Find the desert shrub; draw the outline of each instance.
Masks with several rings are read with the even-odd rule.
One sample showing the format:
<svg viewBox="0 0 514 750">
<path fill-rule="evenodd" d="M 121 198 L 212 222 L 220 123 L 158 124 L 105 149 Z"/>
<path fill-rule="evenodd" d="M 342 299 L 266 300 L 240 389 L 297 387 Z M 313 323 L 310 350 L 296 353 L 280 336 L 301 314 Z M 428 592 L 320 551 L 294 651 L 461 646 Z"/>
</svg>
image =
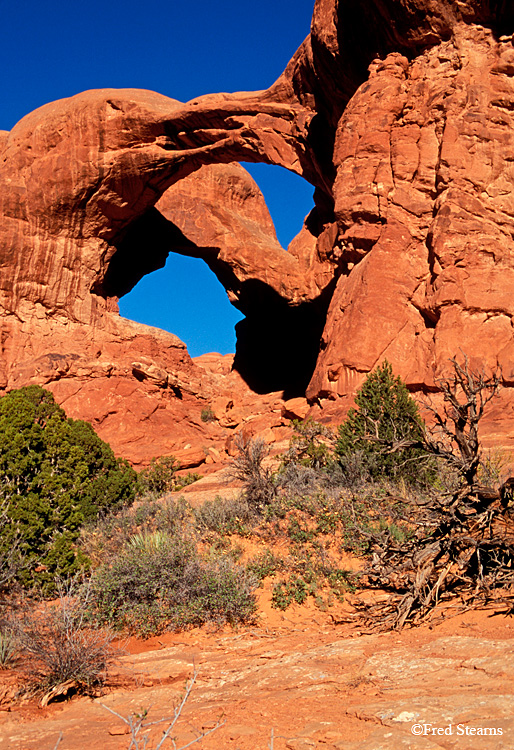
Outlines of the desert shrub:
<svg viewBox="0 0 514 750">
<path fill-rule="evenodd" d="M 328 427 L 309 417 L 304 420 L 295 419 L 290 422 L 294 432 L 290 442 L 288 451 L 284 459 L 284 464 L 294 463 L 317 470 L 327 467 L 332 461 L 331 445 L 334 440 L 334 435 Z"/>
<path fill-rule="evenodd" d="M 154 493 L 160 495 L 173 491 L 176 479 L 176 472 L 179 468 L 179 464 L 176 458 L 172 455 L 152 458 L 149 466 L 139 472 L 138 477 L 138 492 L 142 495 L 149 493 Z"/>
<path fill-rule="evenodd" d="M 292 576 L 288 581 L 281 580 L 276 583 L 273 588 L 271 601 L 274 608 L 284 611 L 288 608 L 293 601 L 300 605 L 305 602 L 310 593 L 314 593 L 315 589 L 311 589 L 309 585 L 302 576 Z"/>
<path fill-rule="evenodd" d="M 371 555 L 376 545 L 398 542 L 409 538 L 416 523 L 416 518 L 419 513 L 417 496 L 411 495 L 403 498 L 385 488 L 378 488 L 371 485 L 352 496 L 343 498 L 337 513 L 338 522 L 341 533 L 341 546 L 344 551 L 360 556 L 367 556 Z"/>
<path fill-rule="evenodd" d="M 300 605 L 304 603 L 309 596 L 315 597 L 318 606 L 323 607 L 331 604 L 334 597 L 343 602 L 346 593 L 355 590 L 359 574 L 340 568 L 336 561 L 332 560 L 324 549 L 313 547 L 307 548 L 303 545 L 290 548 L 290 557 L 281 562 L 280 569 L 282 577 L 273 585 L 271 603 L 274 608 L 285 610 L 294 602 Z"/>
<path fill-rule="evenodd" d="M 315 494 L 321 487 L 325 485 L 328 475 L 313 468 L 293 461 L 287 461 L 281 468 L 277 478 L 277 486 L 283 494 L 290 496 L 306 496 Z"/>
<path fill-rule="evenodd" d="M 315 534 L 315 531 L 308 529 L 305 524 L 298 520 L 295 516 L 290 516 L 286 532 L 291 541 L 302 544 L 311 540 Z"/>
<path fill-rule="evenodd" d="M 58 595 L 57 601 L 36 606 L 32 603 L 12 621 L 19 655 L 24 662 L 29 688 L 34 691 L 47 693 L 46 702 L 53 696 L 72 691 L 90 692 L 104 681 L 109 666 L 121 654 L 112 644 L 114 637 L 110 631 L 93 627 L 86 619 L 89 597 L 89 587 L 83 587 L 79 597 L 77 582 L 72 580 L 68 582 L 57 582 L 56 587 Z"/>
<path fill-rule="evenodd" d="M 140 534 L 149 534 L 160 531 L 172 534 L 188 525 L 193 518 L 193 510 L 184 497 L 169 497 L 162 501 L 158 501 L 146 499 L 139 503 L 127 508 L 122 508 L 118 512 L 100 516 L 94 521 L 82 527 L 79 542 L 80 548 L 91 561 L 95 567 L 117 555 L 133 536 Z"/>
<path fill-rule="evenodd" d="M 255 583 L 243 568 L 222 555 L 205 559 L 199 556 L 192 538 L 179 534 L 161 535 L 131 542 L 107 565 L 103 565 L 94 572 L 91 580 L 92 602 L 91 611 L 96 620 L 114 627 L 146 635 L 168 628 L 179 628 L 211 622 L 244 622 L 250 619 L 255 609 L 255 601 L 252 593 Z"/>
<path fill-rule="evenodd" d="M 0 631 L 0 668 L 6 668 L 12 665 L 15 661 L 18 649 L 18 640 L 12 626 L 6 625 Z"/>
<path fill-rule="evenodd" d="M 401 379 L 393 375 L 391 365 L 386 361 L 368 376 L 355 398 L 356 408 L 350 409 L 346 420 L 339 428 L 339 435 L 336 445 L 336 453 L 347 472 L 351 464 L 359 466 L 358 474 L 376 479 L 385 478 L 404 481 L 410 484 L 423 483 L 433 478 L 434 470 L 426 450 L 422 445 L 424 433 L 423 425 L 418 408 Z"/>
<path fill-rule="evenodd" d="M 207 560 L 201 560 L 189 569 L 189 589 L 174 617 L 174 626 L 180 628 L 198 625 L 210 622 L 220 626 L 226 622 L 233 625 L 252 621 L 256 608 L 254 593 L 256 582 L 244 566 L 234 563 L 228 555 L 211 554 Z"/>
<path fill-rule="evenodd" d="M 284 567 L 284 563 L 283 559 L 275 555 L 270 549 L 266 548 L 248 562 L 247 569 L 261 581 L 268 577 L 272 577 L 280 570 Z"/>
<path fill-rule="evenodd" d="M 67 419 L 64 410 L 55 403 L 52 394 L 38 386 L 29 386 L 11 392 L 0 398 L 0 474 L 2 478 L 1 492 L 5 509 L 10 523 L 0 530 L 0 556 L 11 548 L 16 538 L 26 563 L 18 575 L 24 584 L 39 583 L 50 588 L 56 574 L 67 575 L 75 572 L 83 562 L 74 545 L 82 524 L 96 517 L 100 511 L 112 510 L 134 500 L 136 474 L 126 461 L 115 457 L 110 447 L 98 437 L 91 426 L 83 421 Z"/>
<path fill-rule="evenodd" d="M 287 491 L 279 494 L 267 508 L 261 524 L 256 530 L 260 537 L 269 540 L 286 537 L 291 544 L 306 550 L 321 544 L 325 547 L 334 547 L 343 552 L 350 552 L 359 556 L 366 556 L 371 553 L 375 544 L 388 539 L 394 542 L 408 538 L 416 524 L 420 508 L 432 492 L 411 489 L 407 492 L 400 492 L 401 487 L 394 483 L 385 481 L 363 483 L 352 491 L 342 485 L 332 485 L 325 477 L 316 485 L 313 481 L 313 491 L 291 493 Z"/>
<path fill-rule="evenodd" d="M 255 521 L 255 515 L 245 498 L 226 499 L 218 496 L 211 500 L 207 500 L 200 506 L 193 511 L 196 525 L 201 532 L 204 529 L 216 532 L 220 534 L 246 534 L 249 528 Z"/>
<path fill-rule="evenodd" d="M 192 484 L 201 478 L 201 475 L 195 472 L 187 472 L 187 474 L 182 474 L 177 476 L 175 483 L 174 491 L 177 491 L 183 488 Z"/>
<path fill-rule="evenodd" d="M 191 484 L 201 478 L 198 474 L 189 472 L 185 475 L 178 475 L 177 472 L 180 467 L 178 460 L 174 456 L 170 456 L 153 457 L 148 467 L 140 471 L 138 475 L 137 486 L 138 494 L 143 495 L 152 495 L 161 496 L 167 493 L 175 491 Z"/>
<path fill-rule="evenodd" d="M 92 603 L 92 610 L 97 620 L 119 629 L 124 628 L 134 632 L 147 633 L 159 631 L 170 616 L 168 600 L 173 599 L 176 591 L 180 592 L 189 561 L 196 555 L 193 543 L 178 535 L 168 537 L 166 543 L 158 546 L 149 545 L 144 551 L 129 542 L 113 559 L 111 564 L 104 564 L 95 571 L 91 579 Z"/>
<path fill-rule="evenodd" d="M 371 454 L 361 449 L 356 449 L 339 455 L 340 482 L 344 486 L 351 489 L 373 482 L 373 477 L 380 476 L 380 457 L 375 454 Z"/>
<path fill-rule="evenodd" d="M 379 535 L 383 535 L 385 533 L 389 540 L 399 543 L 403 543 L 413 536 L 414 531 L 405 524 L 388 521 L 384 519 L 380 519 L 377 524 L 372 526 L 372 530 L 375 531 L 375 538 Z"/>
<path fill-rule="evenodd" d="M 356 573 L 336 567 L 328 568 L 325 572 L 325 576 L 332 592 L 338 600 L 342 602 L 347 592 L 355 592 L 357 583 L 359 577 Z"/>
<path fill-rule="evenodd" d="M 480 483 L 484 485 L 494 487 L 499 485 L 512 471 L 511 458 L 506 451 L 499 449 L 485 449 L 481 454 L 479 468 L 478 466 L 477 478 Z"/>
<path fill-rule="evenodd" d="M 216 421 L 216 417 L 211 407 L 207 406 L 207 407 L 203 408 L 201 412 L 201 420 L 206 423 L 214 421 Z"/>
<path fill-rule="evenodd" d="M 248 504 L 253 511 L 261 514 L 276 496 L 277 490 L 275 478 L 270 468 L 265 466 L 264 462 L 269 453 L 269 449 L 264 441 L 259 438 L 254 439 L 245 437 L 241 432 L 236 438 L 235 443 L 238 453 L 231 464 L 230 476 L 243 482 L 243 492 Z"/>
<path fill-rule="evenodd" d="M 132 535 L 140 529 L 134 521 L 134 506 L 128 508 L 124 508 L 116 513 L 101 515 L 93 521 L 82 526 L 78 542 L 79 549 L 91 562 L 93 567 L 96 567 L 118 553 Z"/>
<path fill-rule="evenodd" d="M 302 605 L 310 597 L 314 597 L 317 605 L 323 608 L 332 604 L 334 598 L 343 599 L 346 592 L 354 588 L 358 575 L 342 569 L 340 563 L 340 555 L 350 547 L 361 554 L 368 552 L 373 542 L 373 521 L 378 526 L 383 515 L 394 517 L 393 511 L 385 510 L 389 503 L 376 500 L 365 507 L 360 507 L 349 493 L 333 495 L 329 492 L 319 491 L 312 495 L 279 496 L 268 509 L 268 514 L 256 531 L 262 538 L 266 538 L 275 545 L 278 539 L 288 542 L 288 553 L 278 558 L 271 549 L 265 549 L 248 562 L 248 568 L 261 580 L 275 576 L 272 592 L 272 606 L 285 611 L 293 602 Z"/>
<path fill-rule="evenodd" d="M 184 496 L 168 498 L 158 503 L 148 504 L 143 503 L 135 509 L 134 515 L 136 523 L 141 524 L 150 524 L 149 517 L 153 515 L 155 528 L 159 528 L 164 529 L 170 532 L 182 526 L 193 517 L 193 512 L 190 505 Z"/>
</svg>

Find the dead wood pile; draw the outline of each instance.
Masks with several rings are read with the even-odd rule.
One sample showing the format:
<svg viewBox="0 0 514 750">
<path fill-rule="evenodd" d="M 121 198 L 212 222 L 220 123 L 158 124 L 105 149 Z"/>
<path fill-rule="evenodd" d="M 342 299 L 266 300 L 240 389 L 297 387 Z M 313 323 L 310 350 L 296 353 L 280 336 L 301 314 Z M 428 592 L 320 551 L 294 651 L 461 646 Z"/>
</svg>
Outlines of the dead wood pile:
<svg viewBox="0 0 514 750">
<path fill-rule="evenodd" d="M 497 393 L 502 376 L 497 371 L 487 378 L 483 372 L 472 371 L 466 356 L 462 365 L 453 359 L 453 377 L 438 383 L 445 403 L 442 411 L 433 409 L 435 427 L 426 432 L 423 445 L 427 453 L 448 468 L 456 479 L 452 490 L 435 492 L 421 502 L 409 519 L 413 533 L 406 541 L 398 542 L 390 536 L 377 536 L 373 541 L 371 562 L 364 574 L 368 584 L 391 594 L 386 600 L 360 609 L 371 628 L 402 628 L 406 623 L 417 624 L 433 613 L 436 605 L 447 604 L 455 609 L 491 604 L 507 613 L 514 613 L 514 478 L 510 478 L 495 487 L 484 486 L 480 481 L 481 453 L 477 427 L 487 404 Z M 386 448 L 390 452 L 396 450 L 393 445 Z"/>
</svg>

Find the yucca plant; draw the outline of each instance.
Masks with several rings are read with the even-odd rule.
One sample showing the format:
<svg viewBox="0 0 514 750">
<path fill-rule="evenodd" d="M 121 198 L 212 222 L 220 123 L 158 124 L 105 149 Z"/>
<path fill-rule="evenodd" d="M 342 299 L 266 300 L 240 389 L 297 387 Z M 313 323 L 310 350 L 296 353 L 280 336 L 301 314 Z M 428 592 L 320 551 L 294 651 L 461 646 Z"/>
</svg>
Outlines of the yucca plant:
<svg viewBox="0 0 514 750">
<path fill-rule="evenodd" d="M 170 536 L 167 532 L 160 530 L 152 532 L 140 532 L 134 535 L 130 538 L 128 543 L 132 549 L 144 552 L 148 552 L 162 549 L 170 540 Z"/>
</svg>

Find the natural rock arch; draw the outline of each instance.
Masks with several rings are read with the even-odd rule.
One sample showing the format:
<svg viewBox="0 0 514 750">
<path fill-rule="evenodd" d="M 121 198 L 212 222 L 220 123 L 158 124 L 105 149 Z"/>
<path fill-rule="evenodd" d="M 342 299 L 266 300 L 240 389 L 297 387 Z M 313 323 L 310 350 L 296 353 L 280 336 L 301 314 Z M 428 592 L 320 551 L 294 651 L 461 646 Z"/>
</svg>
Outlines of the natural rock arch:
<svg viewBox="0 0 514 750">
<path fill-rule="evenodd" d="M 163 266 L 170 252 L 203 259 L 226 290 L 230 300 L 246 317 L 236 326 L 237 342 L 234 366 L 255 392 L 285 391 L 290 396 L 303 395 L 314 369 L 329 300 L 329 289 L 315 283 L 315 242 L 307 228 L 291 243 L 289 253 L 284 250 L 277 239 L 273 223 L 260 190 L 248 173 L 237 163 L 204 166 L 165 192 L 156 205 L 129 226 L 109 264 L 101 287 L 94 290 L 108 297 L 120 297 L 129 291 L 143 275 Z M 312 279 L 306 278 L 309 268 Z"/>
<path fill-rule="evenodd" d="M 183 104 L 151 92 L 98 90 L 50 104 L 25 117 L 10 133 L 1 133 L 0 216 L 0 303 L 3 313 L 1 386 L 8 387 L 33 379 L 44 380 L 46 370 L 69 373 L 102 371 L 117 364 L 104 359 L 128 336 L 138 340 L 150 334 L 121 322 L 116 313 L 116 294 L 161 260 L 158 252 L 124 278 L 121 260 L 137 233 L 171 231 L 184 252 L 201 254 L 219 276 L 235 303 L 248 310 L 253 339 L 263 307 L 287 323 L 280 336 L 312 326 L 311 342 L 324 326 L 319 352 L 308 356 L 296 386 L 303 389 L 309 369 L 316 365 L 306 392 L 311 401 L 339 400 L 351 394 L 374 364 L 387 357 L 412 388 L 428 389 L 459 346 L 492 366 L 502 364 L 505 384 L 514 382 L 512 283 L 514 279 L 514 210 L 512 161 L 514 149 L 514 10 L 509 0 L 441 0 L 432 4 L 422 0 L 316 0 L 311 32 L 278 81 L 267 91 L 206 96 Z M 238 160 L 271 162 L 299 173 L 315 187 L 315 209 L 287 255 L 261 236 L 245 261 L 204 240 L 210 230 L 182 226 L 185 204 L 202 183 L 200 168 L 222 171 Z M 161 340 L 151 350 L 172 349 L 184 376 L 158 377 L 183 393 L 195 370 L 179 342 Z M 246 358 L 247 380 L 262 358 Z M 265 390 L 276 386 L 257 375 L 254 386 Z M 71 331 L 76 350 L 68 357 Z"/>
</svg>

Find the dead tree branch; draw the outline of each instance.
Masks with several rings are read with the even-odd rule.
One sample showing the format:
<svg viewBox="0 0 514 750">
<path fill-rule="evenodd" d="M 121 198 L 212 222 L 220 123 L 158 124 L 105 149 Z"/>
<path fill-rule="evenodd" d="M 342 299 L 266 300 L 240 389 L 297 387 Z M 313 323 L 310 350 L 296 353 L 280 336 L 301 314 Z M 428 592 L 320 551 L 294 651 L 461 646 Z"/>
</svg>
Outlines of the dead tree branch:
<svg viewBox="0 0 514 750">
<path fill-rule="evenodd" d="M 366 572 L 369 583 L 391 592 L 389 601 L 366 610 L 370 623 L 383 627 L 401 628 L 407 623 L 421 622 L 439 603 L 461 601 L 465 607 L 478 601 L 486 603 L 495 599 L 500 588 L 505 592 L 501 600 L 512 609 L 514 600 L 514 515 L 512 505 L 514 478 L 510 478 L 499 487 L 485 487 L 478 482 L 481 452 L 478 428 L 488 403 L 498 393 L 501 378 L 498 370 L 488 376 L 482 371 L 473 371 L 465 355 L 462 363 L 452 358 L 453 372 L 451 376 L 437 383 L 443 396 L 443 410 L 427 405 L 434 418 L 435 426 L 425 431 L 421 441 L 409 443 L 404 440 L 384 446 L 384 450 L 394 453 L 412 445 L 423 446 L 427 454 L 446 464 L 454 473 L 457 479 L 455 488 L 448 494 L 435 492 L 419 509 L 413 521 L 415 528 L 412 537 L 402 544 L 382 543 L 377 537 L 371 565 Z"/>
</svg>

